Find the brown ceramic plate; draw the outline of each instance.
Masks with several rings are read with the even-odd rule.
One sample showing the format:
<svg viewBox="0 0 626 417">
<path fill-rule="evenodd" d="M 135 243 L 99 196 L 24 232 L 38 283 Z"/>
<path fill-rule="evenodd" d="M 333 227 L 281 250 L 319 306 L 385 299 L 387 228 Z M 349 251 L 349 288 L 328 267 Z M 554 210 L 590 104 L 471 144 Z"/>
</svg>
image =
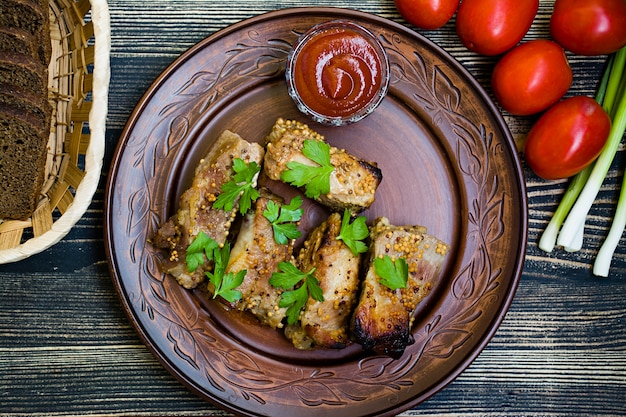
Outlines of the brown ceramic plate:
<svg viewBox="0 0 626 417">
<path fill-rule="evenodd" d="M 524 180 L 508 128 L 484 91 L 456 61 L 427 39 L 399 24 L 361 12 L 329 8 L 297 8 L 269 13 L 238 23 L 203 40 L 175 61 L 148 90 L 129 120 L 116 151 L 107 188 L 106 209 L 106 242 L 112 276 L 131 321 L 154 354 L 171 373 L 201 397 L 235 413 L 253 416 L 320 416 L 338 412 L 353 416 L 392 416 L 425 400 L 459 375 L 488 343 L 508 309 L 520 277 L 525 253 L 527 221 Z M 278 117 L 306 120 L 288 97 L 283 77 L 286 56 L 298 35 L 317 22 L 343 17 L 360 23 L 378 35 L 389 56 L 393 72 L 388 96 L 373 114 L 353 125 L 337 128 L 309 124 L 327 136 L 327 141 L 360 157 L 377 162 L 384 175 L 375 204 L 365 213 L 369 219 L 385 214 L 395 224 L 420 224 L 452 246 L 441 282 L 420 309 L 413 332 L 415 340 L 399 361 L 363 352 L 358 344 L 342 350 L 296 351 L 278 332 L 260 326 L 247 316 L 229 313 L 199 292 L 185 290 L 158 269 L 161 254 L 145 242 L 175 209 L 178 197 L 190 183 L 194 168 L 224 128 L 234 131 L 251 141 L 261 141 Z M 311 208 L 303 226 L 306 230 L 319 222 L 318 211 Z"/>
</svg>

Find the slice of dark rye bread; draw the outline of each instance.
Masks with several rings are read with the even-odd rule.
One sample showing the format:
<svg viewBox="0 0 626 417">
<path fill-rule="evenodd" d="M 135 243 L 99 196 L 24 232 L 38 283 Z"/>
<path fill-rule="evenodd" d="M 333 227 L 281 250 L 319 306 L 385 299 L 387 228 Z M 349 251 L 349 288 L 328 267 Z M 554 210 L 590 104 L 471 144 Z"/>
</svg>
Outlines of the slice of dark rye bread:
<svg viewBox="0 0 626 417">
<path fill-rule="evenodd" d="M 38 94 L 47 93 L 48 80 L 47 73 L 48 69 L 40 61 L 33 57 L 22 53 L 0 52 L 0 83 L 18 85 L 28 89 Z"/>
<path fill-rule="evenodd" d="M 19 52 L 31 55 L 38 58 L 46 66 L 49 64 L 51 56 L 50 24 L 50 11 L 49 0 L 0 0 L 0 50 Z M 19 49 L 19 41 L 25 42 L 24 49 Z M 26 36 L 30 34 L 30 38 Z M 10 48 L 9 44 L 13 44 Z"/>
<path fill-rule="evenodd" d="M 51 51 L 48 0 L 0 0 L 0 221 L 11 219 L 25 219 L 31 216 L 39 201 L 41 187 L 44 180 L 52 108 L 48 100 L 48 67 L 51 56 Z"/>
<path fill-rule="evenodd" d="M 43 7 L 47 5 L 47 0 L 45 3 L 41 0 L 2 0 L 0 3 L 0 26 L 13 27 L 21 28 L 33 34 L 39 33 L 40 29 L 45 26 L 48 20 L 48 8 Z"/>
<path fill-rule="evenodd" d="M 23 53 L 35 57 L 39 56 L 39 46 L 35 36 L 29 32 L 23 29 L 14 27 L 0 26 L 0 51 L 16 53 Z"/>
<path fill-rule="evenodd" d="M 26 219 L 32 214 L 36 206 L 43 181 L 47 149 L 47 142 L 41 139 L 49 135 L 49 127 L 44 125 L 38 116 L 30 112 L 16 109 L 12 106 L 0 105 L 0 197 L 0 219 Z"/>
<path fill-rule="evenodd" d="M 0 26 L 0 51 L 4 52 L 21 53 L 32 56 L 40 61 L 43 65 L 48 65 L 50 61 L 51 49 L 50 34 L 46 30 L 40 35 L 34 35 L 23 29 L 15 27 Z"/>
<path fill-rule="evenodd" d="M 29 90 L 13 84 L 4 84 L 0 83 L 0 105 L 8 106 L 21 111 L 29 113 L 37 117 L 43 128 L 50 126 L 50 121 L 52 110 L 51 104 L 48 99 L 43 97 L 41 94 L 37 94 Z"/>
</svg>

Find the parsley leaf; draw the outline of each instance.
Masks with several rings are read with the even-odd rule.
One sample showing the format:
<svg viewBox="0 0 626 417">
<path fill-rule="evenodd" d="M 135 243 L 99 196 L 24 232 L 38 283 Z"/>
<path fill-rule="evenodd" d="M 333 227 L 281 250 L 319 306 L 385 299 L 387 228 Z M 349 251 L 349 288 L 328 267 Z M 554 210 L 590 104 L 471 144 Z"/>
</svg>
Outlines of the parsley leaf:
<svg viewBox="0 0 626 417">
<path fill-rule="evenodd" d="M 188 271 L 193 272 L 205 261 L 205 257 L 211 260 L 213 257 L 213 250 L 219 247 L 218 243 L 201 230 L 188 247 L 186 253 L 186 262 Z"/>
<path fill-rule="evenodd" d="M 293 287 L 297 284 L 303 279 L 306 274 L 301 272 L 296 266 L 289 262 L 280 262 L 278 267 L 281 272 L 274 272 L 271 277 L 269 281 L 272 286 L 283 289 L 289 289 Z M 309 271 L 309 274 L 311 274 L 315 271 L 313 270 Z"/>
<path fill-rule="evenodd" d="M 278 265 L 280 272 L 274 272 L 269 282 L 272 286 L 283 289 L 288 291 L 283 292 L 278 306 L 282 308 L 288 307 L 287 312 L 286 311 L 288 324 L 294 324 L 298 321 L 300 312 L 308 300 L 309 296 L 318 301 L 324 301 L 323 293 L 319 285 L 319 281 L 313 275 L 315 268 L 306 273 L 302 272 L 294 265 L 288 262 L 282 262 Z M 303 283 L 299 287 L 292 290 L 290 289 L 295 287 L 298 283 Z"/>
<path fill-rule="evenodd" d="M 307 285 L 303 285 L 296 289 L 291 291 L 286 291 L 281 295 L 281 299 L 278 306 L 282 308 L 288 307 L 286 314 L 288 324 L 292 325 L 298 322 L 300 312 L 305 305 L 308 299 Z"/>
<path fill-rule="evenodd" d="M 366 244 L 361 241 L 369 236 L 369 230 L 366 224 L 366 218 L 363 216 L 359 216 L 350 224 L 350 215 L 348 210 L 344 210 L 340 232 L 336 239 L 341 240 L 350 248 L 354 256 L 356 256 L 360 253 L 365 253 L 368 249 Z"/>
<path fill-rule="evenodd" d="M 222 248 L 217 248 L 213 250 L 213 259 L 215 263 L 213 271 L 205 273 L 215 288 L 213 294 L 213 298 L 220 296 L 230 302 L 240 300 L 243 294 L 239 291 L 235 290 L 242 282 L 248 270 L 239 271 L 236 273 L 232 272 L 224 273 L 230 257 L 230 246 L 227 241 Z"/>
<path fill-rule="evenodd" d="M 247 270 L 242 270 L 235 273 L 231 272 L 225 275 L 224 276 L 220 286 L 220 289 L 214 294 L 214 298 L 219 295 L 231 303 L 239 300 L 243 297 L 241 291 L 234 289 L 241 285 L 246 275 Z"/>
<path fill-rule="evenodd" d="M 245 214 L 250 209 L 252 201 L 254 201 L 259 197 L 259 193 L 254 186 L 255 178 L 260 171 L 261 167 L 254 160 L 247 164 L 240 158 L 233 158 L 233 169 L 235 173 L 231 181 L 224 183 L 221 188 L 222 192 L 217 198 L 213 204 L 212 208 L 221 209 L 228 211 L 232 210 L 238 197 L 239 199 L 239 210 L 241 214 Z"/>
<path fill-rule="evenodd" d="M 230 302 L 240 300 L 243 294 L 239 291 L 235 290 L 243 281 L 248 270 L 237 271 L 237 273 L 231 272 L 227 274 L 225 272 L 230 256 L 230 246 L 227 241 L 221 249 L 217 242 L 203 232 L 200 232 L 189 246 L 186 253 L 187 269 L 191 272 L 195 271 L 200 264 L 204 263 L 204 255 L 209 260 L 214 262 L 214 267 L 212 272 L 205 273 L 215 287 L 213 298 L 220 296 Z"/>
<path fill-rule="evenodd" d="M 330 176 L 334 169 L 330 161 L 330 147 L 326 142 L 315 140 L 304 140 L 302 152 L 309 159 L 320 166 L 315 166 L 308 165 L 295 161 L 287 162 L 287 170 L 283 171 L 281 175 L 281 179 L 286 182 L 298 187 L 305 186 L 305 195 L 310 198 L 317 198 L 323 194 L 328 194 L 330 191 Z"/>
<path fill-rule="evenodd" d="M 273 232 L 275 241 L 280 244 L 287 244 L 289 239 L 295 239 L 301 236 L 301 232 L 297 228 L 296 222 L 300 220 L 303 213 L 301 197 L 297 196 L 291 200 L 289 204 L 280 206 L 270 199 L 263 213 L 264 217 L 270 222 L 273 228 Z"/>
<path fill-rule="evenodd" d="M 374 260 L 374 265 L 376 274 L 380 279 L 380 283 L 392 290 L 396 290 L 402 288 L 406 288 L 408 280 L 408 266 L 404 258 L 398 258 L 394 261 L 387 255 L 385 255 Z"/>
</svg>

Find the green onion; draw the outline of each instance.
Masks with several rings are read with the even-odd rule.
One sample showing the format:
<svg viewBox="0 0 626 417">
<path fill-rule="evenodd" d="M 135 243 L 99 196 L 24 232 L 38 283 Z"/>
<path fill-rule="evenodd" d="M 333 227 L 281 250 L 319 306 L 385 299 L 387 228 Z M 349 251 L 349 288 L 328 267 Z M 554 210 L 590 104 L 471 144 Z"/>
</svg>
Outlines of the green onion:
<svg viewBox="0 0 626 417">
<path fill-rule="evenodd" d="M 611 130 L 607 142 L 595 163 L 574 177 L 539 243 L 541 249 L 549 252 L 553 249 L 555 240 L 558 234 L 557 244 L 569 251 L 575 251 L 581 248 L 585 221 L 588 213 L 595 200 L 616 154 L 620 143 L 626 129 L 626 78 L 624 74 L 626 66 L 626 47 L 614 54 L 614 59 L 610 59 L 596 99 L 608 113 L 612 120 Z M 600 250 L 594 266 L 594 274 L 603 276 L 607 276 L 610 262 L 623 230 L 626 226 L 626 178 L 622 185 L 616 213 L 607 239 Z"/>
<path fill-rule="evenodd" d="M 566 191 L 562 197 L 561 201 L 539 241 L 539 248 L 547 252 L 552 252 L 556 243 L 558 234 L 567 216 L 586 183 L 592 171 L 593 163 L 573 177 Z M 595 98 L 598 103 L 602 105 L 605 100 L 609 78 L 614 61 L 616 55 L 610 55 L 607 65 L 607 69 L 603 76 Z M 584 228 L 581 227 L 577 237 L 577 241 L 582 242 L 582 232 Z"/>
<path fill-rule="evenodd" d="M 617 207 L 611 227 L 607 236 L 598 253 L 594 264 L 593 271 L 594 275 L 607 277 L 614 252 L 618 245 L 621 237 L 626 226 L 626 175 L 624 175 Z"/>
<path fill-rule="evenodd" d="M 597 255 L 594 265 L 593 270 L 594 275 L 607 277 L 609 272 L 611 261 L 614 253 L 619 243 L 621 237 L 626 226 L 626 175 L 624 175 L 622 182 L 620 193 L 616 210 L 609 232 Z M 626 76 L 622 73 L 622 78 L 617 88 L 614 89 L 616 97 L 620 97 L 618 106 L 613 108 L 613 124 L 611 134 L 618 136 L 623 135 L 626 130 Z M 626 48 L 622 48 L 620 52 L 624 52 Z M 625 71 L 623 63 L 621 71 Z"/>
<path fill-rule="evenodd" d="M 547 252 L 551 252 L 554 249 L 559 231 L 567 215 L 574 204 L 589 176 L 591 172 L 592 166 L 590 165 L 578 174 L 574 176 L 562 198 L 558 207 L 541 237 L 539 243 L 539 248 Z"/>
</svg>

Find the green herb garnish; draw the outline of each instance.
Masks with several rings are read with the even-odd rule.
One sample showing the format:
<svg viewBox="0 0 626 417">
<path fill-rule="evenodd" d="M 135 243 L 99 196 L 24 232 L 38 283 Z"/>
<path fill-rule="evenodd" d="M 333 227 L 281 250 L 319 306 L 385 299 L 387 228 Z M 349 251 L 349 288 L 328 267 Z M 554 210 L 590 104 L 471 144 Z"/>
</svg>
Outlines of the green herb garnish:
<svg viewBox="0 0 626 417">
<path fill-rule="evenodd" d="M 235 290 L 242 282 L 248 270 L 239 271 L 236 273 L 231 272 L 226 274 L 225 270 L 228 264 L 230 255 L 230 246 L 227 241 L 222 247 L 213 239 L 201 231 L 192 242 L 189 246 L 186 253 L 187 268 L 190 272 L 194 272 L 199 266 L 205 262 L 205 256 L 208 261 L 214 261 L 214 266 L 213 271 L 205 273 L 214 287 L 213 298 L 220 296 L 230 302 L 240 300 L 243 294 L 239 291 Z"/>
<path fill-rule="evenodd" d="M 408 266 L 406 260 L 403 258 L 398 258 L 394 261 L 387 255 L 385 255 L 374 260 L 374 266 L 376 274 L 380 279 L 380 283 L 392 290 L 396 290 L 402 288 L 406 288 L 408 280 Z"/>
<path fill-rule="evenodd" d="M 255 177 L 259 172 L 261 168 L 254 160 L 246 164 L 241 158 L 233 158 L 233 169 L 235 173 L 232 180 L 223 184 L 221 188 L 222 192 L 217 198 L 212 207 L 218 209 L 222 209 L 228 212 L 232 210 L 238 197 L 239 199 L 239 210 L 241 214 L 245 214 L 250 209 L 252 202 L 256 200 L 259 196 L 258 190 L 254 187 Z"/>
<path fill-rule="evenodd" d="M 309 296 L 318 301 L 324 301 L 323 293 L 319 285 L 319 281 L 313 275 L 315 268 L 306 273 L 301 272 L 297 267 L 288 262 L 282 262 L 277 266 L 281 272 L 274 272 L 269 282 L 274 287 L 288 290 L 282 293 L 279 307 L 283 308 L 288 307 L 286 314 L 287 316 L 288 324 L 294 324 L 298 321 L 300 312 L 308 300 Z M 302 283 L 298 288 L 291 290 L 290 289 L 295 287 L 298 283 Z"/>
<path fill-rule="evenodd" d="M 366 224 L 366 218 L 363 216 L 359 216 L 350 224 L 350 220 L 351 217 L 348 210 L 344 210 L 340 232 L 336 239 L 342 240 L 351 250 L 353 254 L 356 256 L 360 253 L 366 252 L 368 248 L 366 244 L 361 241 L 369 236 L 369 230 Z"/>
<path fill-rule="evenodd" d="M 207 272 L 206 274 L 210 281 L 214 286 L 213 298 L 220 296 L 229 302 L 233 302 L 242 298 L 242 293 L 234 289 L 241 285 L 246 274 L 247 270 L 225 273 L 228 263 L 230 255 L 230 246 L 227 241 L 222 248 L 213 249 L 213 259 L 215 263 L 213 272 Z"/>
<path fill-rule="evenodd" d="M 330 176 L 334 169 L 330 161 L 330 147 L 326 142 L 315 140 L 304 140 L 302 153 L 309 159 L 319 165 L 317 166 L 312 166 L 293 161 L 287 163 L 287 170 L 283 171 L 281 175 L 281 179 L 286 182 L 298 187 L 305 186 L 305 195 L 310 198 L 317 198 L 321 195 L 330 193 Z"/>
<path fill-rule="evenodd" d="M 213 251 L 219 248 L 219 244 L 213 239 L 201 231 L 191 243 L 188 247 L 186 253 L 186 263 L 188 271 L 193 272 L 202 264 L 205 262 L 205 258 L 211 260 L 213 259 Z"/>
<path fill-rule="evenodd" d="M 267 203 L 266 208 L 263 213 L 264 217 L 270 222 L 273 228 L 273 232 L 275 241 L 280 244 L 287 244 L 289 239 L 295 239 L 301 236 L 301 232 L 297 228 L 296 222 L 300 220 L 303 213 L 301 197 L 297 196 L 292 199 L 288 205 L 279 205 L 271 200 Z"/>
</svg>

